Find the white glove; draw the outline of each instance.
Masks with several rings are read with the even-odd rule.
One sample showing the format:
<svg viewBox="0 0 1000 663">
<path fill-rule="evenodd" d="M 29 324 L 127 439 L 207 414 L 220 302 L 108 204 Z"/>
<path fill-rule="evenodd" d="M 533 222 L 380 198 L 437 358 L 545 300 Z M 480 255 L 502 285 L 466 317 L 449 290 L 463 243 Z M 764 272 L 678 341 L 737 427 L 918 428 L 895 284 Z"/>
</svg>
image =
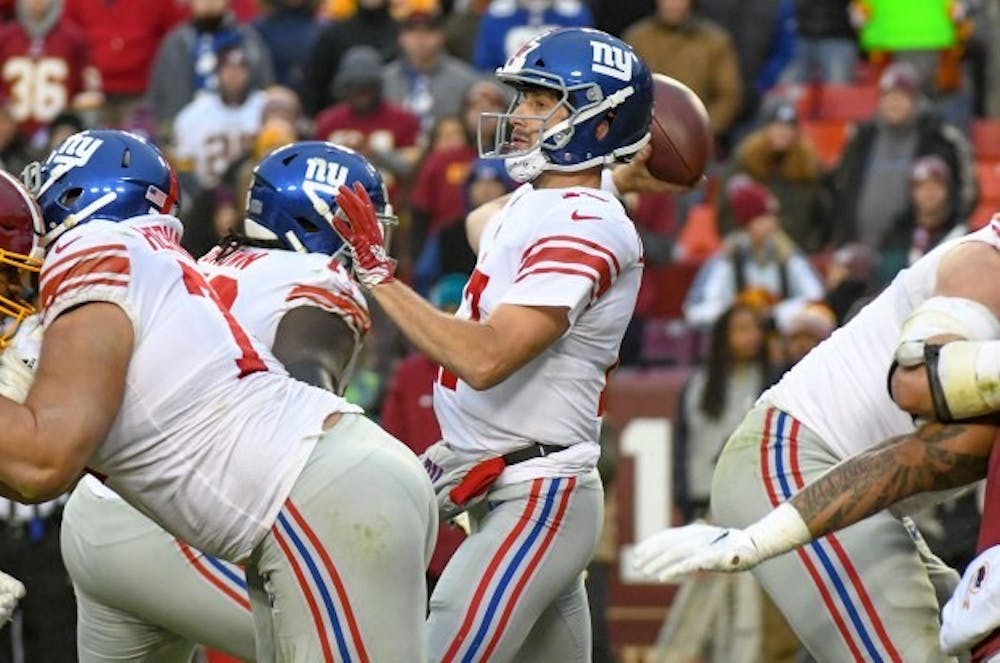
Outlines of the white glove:
<svg viewBox="0 0 1000 663">
<path fill-rule="evenodd" d="M 976 557 L 967 567 L 958 586 L 942 610 L 942 624 L 940 632 L 940 645 L 945 653 L 957 655 L 968 651 L 1000 626 L 1000 546 L 993 546 Z"/>
<path fill-rule="evenodd" d="M 760 520 L 744 529 L 724 528 L 697 522 L 683 527 L 666 529 L 646 539 L 637 546 L 634 552 L 636 567 L 642 572 L 663 582 L 675 582 L 683 576 L 698 571 L 719 571 L 732 572 L 746 570 L 766 560 L 789 551 L 811 540 L 812 536 L 798 511 L 788 502 L 781 504 Z"/>
<path fill-rule="evenodd" d="M 10 620 L 17 605 L 20 599 L 24 597 L 26 593 L 24 585 L 16 579 L 0 571 L 0 627 Z"/>
<path fill-rule="evenodd" d="M 22 404 L 26 398 L 34 379 L 34 375 L 41 349 L 43 331 L 39 314 L 35 314 L 24 319 L 21 323 L 11 343 L 0 356 L 0 394 Z"/>
<path fill-rule="evenodd" d="M 697 522 L 686 526 L 666 529 L 642 541 L 634 550 L 635 565 L 641 572 L 662 582 L 676 582 L 686 575 L 698 571 L 722 571 L 729 572 L 745 570 L 757 564 L 760 556 L 756 545 L 744 530 L 722 528 L 701 522 Z"/>
</svg>

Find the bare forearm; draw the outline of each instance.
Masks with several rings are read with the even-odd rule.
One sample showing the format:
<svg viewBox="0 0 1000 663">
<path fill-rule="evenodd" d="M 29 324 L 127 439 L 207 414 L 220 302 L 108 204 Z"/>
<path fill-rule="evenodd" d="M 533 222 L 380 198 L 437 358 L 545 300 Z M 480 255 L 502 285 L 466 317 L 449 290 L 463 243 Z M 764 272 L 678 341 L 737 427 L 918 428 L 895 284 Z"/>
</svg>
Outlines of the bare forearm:
<svg viewBox="0 0 1000 663">
<path fill-rule="evenodd" d="M 417 348 L 429 358 L 466 382 L 475 383 L 478 374 L 482 369 L 482 361 L 491 354 L 489 347 L 492 343 L 492 331 L 489 326 L 448 315 L 437 310 L 406 285 L 397 280 L 374 287 L 371 292 L 387 314 Z"/>
<path fill-rule="evenodd" d="M 909 435 L 894 437 L 877 447 L 843 462 L 809 485 L 791 499 L 791 503 L 799 512 L 814 538 L 849 526 L 917 493 L 949 489 L 965 485 L 985 477 L 989 454 L 996 431 L 995 426 L 980 424 L 964 424 L 946 425 L 931 422 Z"/>
</svg>

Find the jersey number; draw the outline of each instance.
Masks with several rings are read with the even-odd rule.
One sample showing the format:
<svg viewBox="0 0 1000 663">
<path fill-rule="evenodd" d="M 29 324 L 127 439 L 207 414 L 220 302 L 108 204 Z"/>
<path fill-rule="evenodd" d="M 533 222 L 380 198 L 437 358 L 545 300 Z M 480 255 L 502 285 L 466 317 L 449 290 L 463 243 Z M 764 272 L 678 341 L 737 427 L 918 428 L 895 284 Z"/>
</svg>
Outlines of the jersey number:
<svg viewBox="0 0 1000 663">
<path fill-rule="evenodd" d="M 470 315 L 469 319 L 473 321 L 479 321 L 481 316 L 480 305 L 481 296 L 487 285 L 490 277 L 476 268 L 471 275 L 465 287 L 464 296 L 468 301 L 470 306 Z M 446 388 L 454 390 L 457 386 L 457 376 L 441 367 L 438 373 L 438 382 Z"/>
<path fill-rule="evenodd" d="M 233 337 L 241 351 L 241 356 L 235 361 L 240 372 L 238 377 L 242 378 L 252 373 L 267 371 L 266 365 L 255 350 L 249 337 L 243 329 L 231 314 L 218 295 L 195 268 L 181 261 L 177 261 L 183 273 L 184 284 L 190 295 L 206 298 L 215 305 L 225 320 Z"/>
<path fill-rule="evenodd" d="M 43 123 L 48 122 L 67 106 L 68 98 L 66 82 L 69 72 L 66 62 L 58 58 L 44 58 L 37 60 L 24 57 L 16 57 L 6 61 L 3 66 L 3 79 L 9 83 L 12 100 L 11 114 L 18 123 L 30 118 Z"/>
<path fill-rule="evenodd" d="M 235 278 L 223 275 L 217 275 L 209 279 L 208 283 L 218 296 L 221 303 L 226 310 L 231 310 L 234 303 L 238 295 L 238 284 Z"/>
</svg>

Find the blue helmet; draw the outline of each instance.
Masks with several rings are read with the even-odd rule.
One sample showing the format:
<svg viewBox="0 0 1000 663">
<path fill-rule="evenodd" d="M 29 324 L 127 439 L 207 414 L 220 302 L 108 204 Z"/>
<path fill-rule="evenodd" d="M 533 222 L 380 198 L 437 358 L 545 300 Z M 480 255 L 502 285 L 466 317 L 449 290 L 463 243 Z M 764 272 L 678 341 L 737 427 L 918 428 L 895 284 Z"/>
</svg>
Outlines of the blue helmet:
<svg viewBox="0 0 1000 663">
<path fill-rule="evenodd" d="M 59 236 L 74 226 L 96 219 L 118 221 L 149 213 L 175 214 L 179 202 L 180 190 L 175 173 L 159 151 L 143 138 L 128 132 L 117 130 L 89 130 L 72 135 L 59 144 L 42 164 L 31 164 L 25 170 L 22 179 L 35 196 L 41 210 L 42 228 L 36 229 L 42 246 L 48 246 Z"/>
<path fill-rule="evenodd" d="M 583 28 L 563 28 L 547 32 L 527 42 L 496 73 L 497 79 L 520 92 L 506 113 L 484 113 L 480 118 L 479 147 L 481 157 L 504 158 L 509 174 L 518 181 L 530 181 L 546 170 L 577 171 L 629 158 L 648 142 L 653 100 L 653 85 L 650 70 L 628 44 L 602 31 Z M 516 150 L 510 144 L 513 112 L 520 103 L 524 90 L 538 87 L 554 91 L 561 98 L 546 117 L 521 117 L 544 125 L 561 107 L 568 111 L 568 117 L 547 128 L 540 128 L 537 143 L 526 149 Z M 495 136 L 483 136 L 484 119 L 496 119 Z M 608 122 L 608 132 L 599 139 L 596 128 L 603 122 Z"/>
<path fill-rule="evenodd" d="M 285 249 L 334 255 L 342 246 L 342 241 L 330 222 L 337 209 L 335 199 L 340 185 L 352 186 L 357 181 L 365 188 L 374 205 L 388 240 L 390 227 L 396 224 L 382 176 L 363 156 L 352 150 L 322 141 L 303 141 L 275 149 L 254 168 L 247 204 L 244 233 L 250 239 L 277 242 Z"/>
</svg>

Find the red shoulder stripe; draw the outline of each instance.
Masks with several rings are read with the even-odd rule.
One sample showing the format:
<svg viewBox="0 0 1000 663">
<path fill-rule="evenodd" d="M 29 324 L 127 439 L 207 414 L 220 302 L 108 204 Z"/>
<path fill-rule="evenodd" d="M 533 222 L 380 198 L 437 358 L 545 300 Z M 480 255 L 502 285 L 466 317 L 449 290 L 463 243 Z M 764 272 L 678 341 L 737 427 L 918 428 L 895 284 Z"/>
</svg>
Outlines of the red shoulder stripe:
<svg viewBox="0 0 1000 663">
<path fill-rule="evenodd" d="M 130 262 L 127 257 L 119 255 L 95 255 L 81 260 L 69 268 L 47 279 L 42 279 L 40 297 L 42 308 L 46 308 L 52 304 L 56 297 L 66 292 L 76 286 L 91 282 L 93 278 L 101 278 L 119 285 L 127 285 L 128 281 L 127 277 L 130 273 Z"/>
</svg>

